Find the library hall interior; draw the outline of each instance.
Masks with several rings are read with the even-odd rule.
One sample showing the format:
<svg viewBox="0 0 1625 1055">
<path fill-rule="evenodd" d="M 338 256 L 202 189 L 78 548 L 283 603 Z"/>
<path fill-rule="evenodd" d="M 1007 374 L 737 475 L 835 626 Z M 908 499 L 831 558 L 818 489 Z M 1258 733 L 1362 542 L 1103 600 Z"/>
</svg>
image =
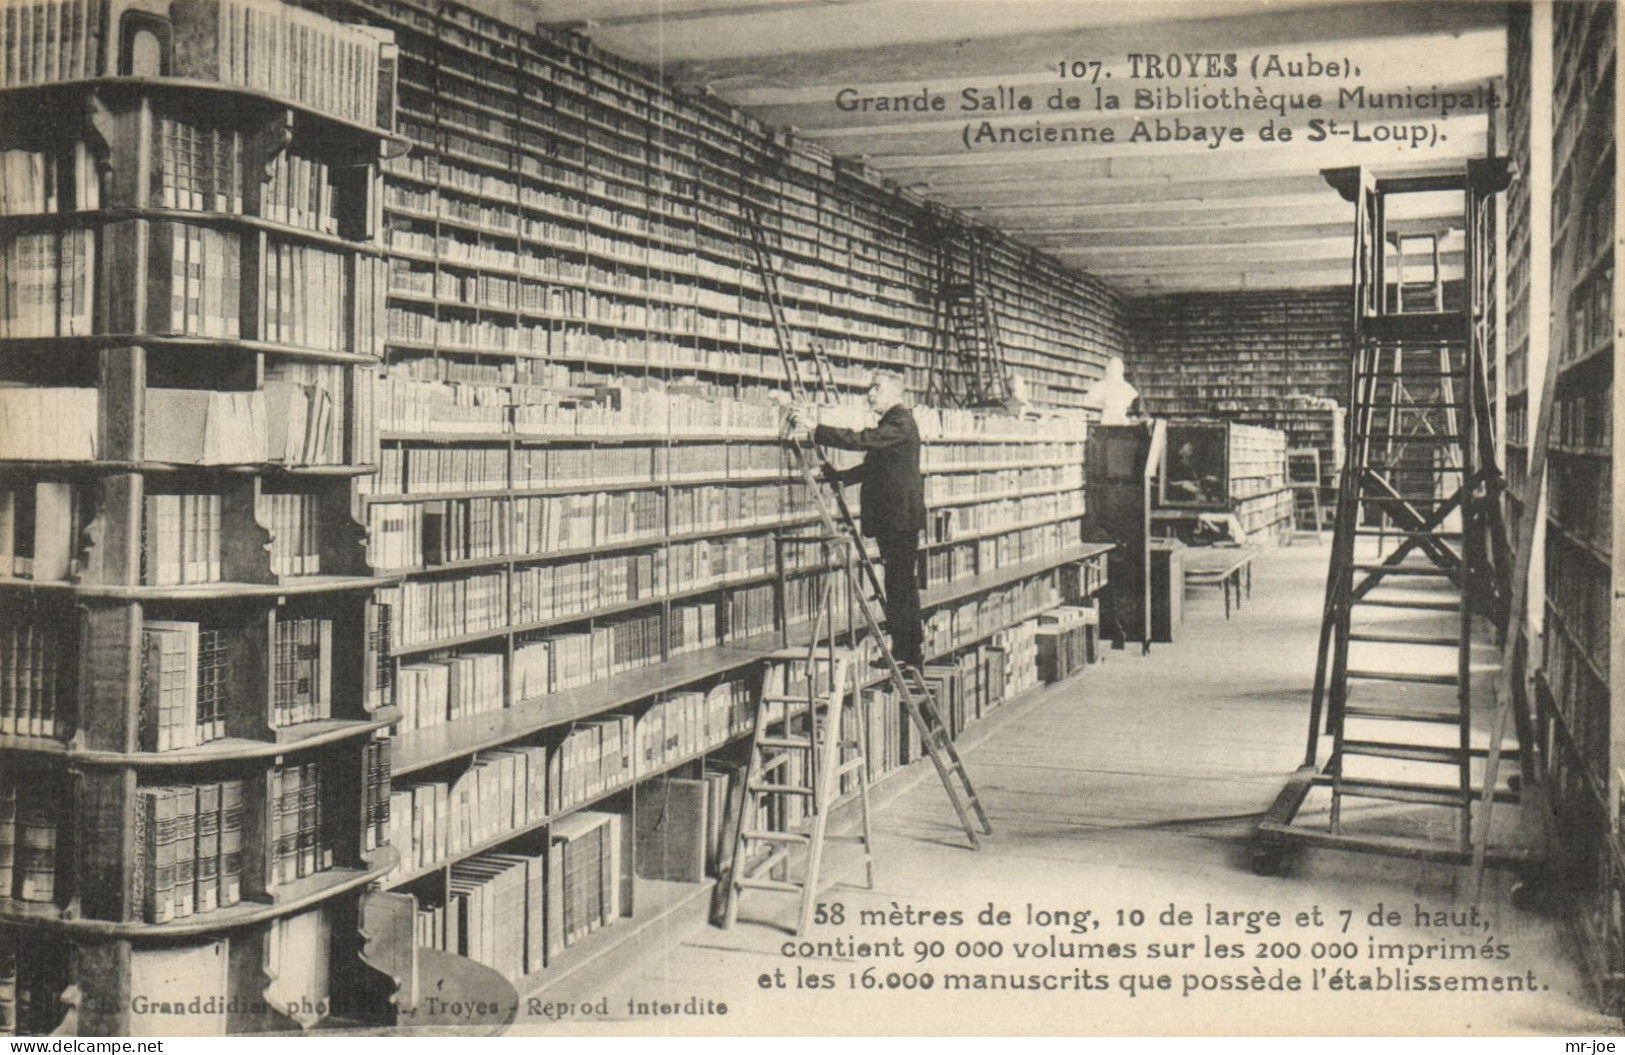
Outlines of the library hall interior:
<svg viewBox="0 0 1625 1055">
<path fill-rule="evenodd" d="M 1615 519 L 1618 9 L 1612 1 L 1152 0 L 0 0 L 0 1037 L 1000 1034 L 1617 1035 L 1625 1009 L 1625 701 L 1610 673 L 1625 657 L 1625 533 Z"/>
</svg>

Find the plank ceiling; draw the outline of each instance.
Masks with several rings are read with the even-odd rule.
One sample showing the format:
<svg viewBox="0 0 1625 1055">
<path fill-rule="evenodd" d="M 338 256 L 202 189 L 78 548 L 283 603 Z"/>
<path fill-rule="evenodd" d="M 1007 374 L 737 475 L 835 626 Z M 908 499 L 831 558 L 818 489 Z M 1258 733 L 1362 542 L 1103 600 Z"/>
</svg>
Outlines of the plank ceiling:
<svg viewBox="0 0 1625 1055">
<path fill-rule="evenodd" d="M 1351 59 L 1359 74 L 1341 83 L 1375 92 L 1481 88 L 1505 71 L 1504 8 L 1500 3 L 1444 0 L 1376 3 L 1344 0 L 521 0 L 475 0 L 475 6 L 519 25 L 573 23 L 608 50 L 655 67 L 682 90 L 708 93 L 841 155 L 860 157 L 888 178 L 1133 292 L 1333 286 L 1348 283 L 1353 211 L 1318 176 L 1321 168 L 1364 163 L 1380 175 L 1459 170 L 1467 157 L 1484 155 L 1492 117 L 1481 109 L 1443 118 L 1424 106 L 1359 114 L 1365 127 L 1439 122 L 1438 144 L 1352 143 L 1340 137 L 1283 147 L 1258 142 L 1257 129 L 1274 115 L 1168 109 L 1135 114 L 1126 101 L 1133 88 L 1196 86 L 1293 93 L 1325 87 L 1329 81 L 1252 80 L 1245 67 L 1252 55 Z M 1129 54 L 1238 53 L 1241 77 L 1158 81 L 1132 77 Z M 1009 144 L 967 150 L 962 135 L 985 120 L 997 129 L 1113 127 L 1118 142 Z M 1136 116 L 1189 125 L 1242 125 L 1246 143 L 1127 143 Z M 855 112 L 836 105 L 842 88 L 860 96 L 919 95 L 922 89 L 945 97 L 947 110 L 935 112 Z M 1456 195 L 1426 195 L 1403 200 L 1397 217 L 1418 233 L 1447 228 L 1462 206 Z M 963 88 L 991 95 L 998 85 L 1033 98 L 1034 111 L 981 113 L 960 111 Z M 1101 60 L 1098 83 L 1061 79 L 1056 65 L 1064 59 Z M 1045 101 L 1059 87 L 1084 99 L 1085 111 L 1051 111 Z M 1126 99 L 1119 114 L 1094 109 L 1095 84 Z M 1447 278 L 1460 275 L 1458 230 L 1443 241 Z M 1310 118 L 1340 115 L 1298 111 L 1286 119 L 1303 133 Z"/>
</svg>

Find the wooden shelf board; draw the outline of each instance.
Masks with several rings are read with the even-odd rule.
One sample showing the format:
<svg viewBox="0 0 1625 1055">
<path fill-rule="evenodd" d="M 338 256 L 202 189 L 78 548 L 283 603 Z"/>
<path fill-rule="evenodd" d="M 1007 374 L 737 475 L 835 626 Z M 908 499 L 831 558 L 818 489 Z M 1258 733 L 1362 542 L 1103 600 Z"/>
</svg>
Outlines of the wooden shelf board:
<svg viewBox="0 0 1625 1055">
<path fill-rule="evenodd" d="M 681 655 L 659 663 L 582 687 L 552 694 L 535 701 L 474 718 L 425 729 L 402 732 L 396 739 L 391 773 L 399 776 L 483 749 L 495 747 L 549 727 L 590 717 L 715 675 L 752 664 L 779 642 L 775 633 Z"/>
<path fill-rule="evenodd" d="M 378 710 L 369 719 L 327 719 L 281 727 L 274 731 L 276 738 L 273 742 L 239 738 L 225 738 L 195 747 L 162 752 L 116 752 L 70 749 L 66 754 L 70 761 L 89 765 L 126 766 L 134 768 L 156 768 L 259 759 L 310 749 L 366 735 L 395 725 L 400 717 L 398 709 L 391 707 Z"/>
<path fill-rule="evenodd" d="M 12 913 L 13 902 L 0 901 L 0 921 L 44 926 L 99 938 L 162 939 L 207 935 L 287 916 L 381 879 L 394 867 L 395 852 L 387 847 L 372 854 L 374 861 L 363 868 L 336 868 L 279 886 L 269 901 L 245 901 L 237 905 L 167 923 L 119 922 L 71 917 L 55 910 L 48 917 L 38 912 Z"/>
</svg>

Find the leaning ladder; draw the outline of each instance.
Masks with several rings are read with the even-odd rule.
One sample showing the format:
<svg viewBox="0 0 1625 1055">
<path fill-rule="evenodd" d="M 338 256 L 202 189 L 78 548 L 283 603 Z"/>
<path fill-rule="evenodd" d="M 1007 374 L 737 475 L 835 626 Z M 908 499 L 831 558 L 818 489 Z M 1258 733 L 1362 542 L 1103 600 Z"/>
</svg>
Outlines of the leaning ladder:
<svg viewBox="0 0 1625 1055">
<path fill-rule="evenodd" d="M 992 834 L 991 823 L 951 738 L 936 701 L 921 673 L 899 664 L 881 627 L 881 616 L 876 606 L 884 595 L 881 580 L 842 491 L 836 487 L 828 499 L 819 482 L 830 465 L 820 450 L 812 443 L 792 433 L 788 440 L 799 472 L 813 501 L 826 538 L 847 540 L 857 559 L 842 561 L 842 568 L 852 584 L 851 595 L 865 631 L 878 647 L 885 674 L 919 734 L 923 748 L 937 772 L 961 826 L 973 848 L 980 848 L 976 823 L 984 834 Z M 770 308 L 779 354 L 793 398 L 801 405 L 811 405 L 812 399 L 782 306 L 777 275 L 757 213 L 747 206 L 746 216 L 750 247 Z M 830 372 L 820 365 L 816 377 L 822 381 Z M 818 349 L 812 350 L 815 366 L 823 356 Z M 825 398 L 830 395 L 827 383 L 818 384 Z"/>
</svg>

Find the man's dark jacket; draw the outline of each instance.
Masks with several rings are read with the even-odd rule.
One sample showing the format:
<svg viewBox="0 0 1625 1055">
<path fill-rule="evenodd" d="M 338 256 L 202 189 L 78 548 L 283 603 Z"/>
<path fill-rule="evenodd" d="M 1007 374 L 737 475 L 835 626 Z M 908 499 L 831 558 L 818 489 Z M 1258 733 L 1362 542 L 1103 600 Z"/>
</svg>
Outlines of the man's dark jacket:
<svg viewBox="0 0 1625 1055">
<path fill-rule="evenodd" d="M 910 536 L 924 529 L 926 522 L 923 481 L 920 471 L 920 437 L 912 413 L 901 404 L 887 410 L 875 427 L 859 431 L 822 425 L 815 430 L 814 439 L 818 445 L 866 452 L 862 464 L 841 473 L 842 483 L 859 482 L 863 533 L 869 537 Z"/>
</svg>

